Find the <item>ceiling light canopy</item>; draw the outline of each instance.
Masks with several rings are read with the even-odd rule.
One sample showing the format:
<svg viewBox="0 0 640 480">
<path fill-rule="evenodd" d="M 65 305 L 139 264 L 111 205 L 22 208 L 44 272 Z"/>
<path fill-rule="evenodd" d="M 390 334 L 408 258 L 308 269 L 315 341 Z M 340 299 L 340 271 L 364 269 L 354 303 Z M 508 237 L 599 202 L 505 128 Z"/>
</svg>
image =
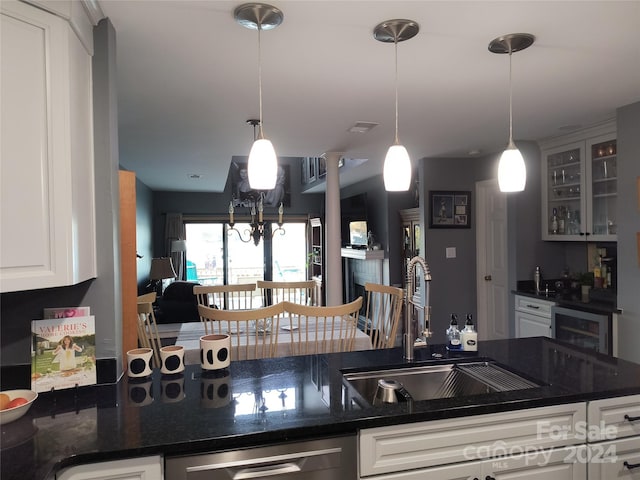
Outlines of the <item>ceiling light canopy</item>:
<svg viewBox="0 0 640 480">
<path fill-rule="evenodd" d="M 262 89 L 261 44 L 261 31 L 275 28 L 282 23 L 283 19 L 282 11 L 270 5 L 258 3 L 247 3 L 236 8 L 234 15 L 236 22 L 246 28 L 258 30 L 258 68 L 259 106 L 258 135 L 255 139 L 249 154 L 247 169 L 250 187 L 257 190 L 270 190 L 275 187 L 277 176 L 277 157 L 271 141 L 265 138 L 263 130 Z"/>
<path fill-rule="evenodd" d="M 411 181 L 411 162 L 406 148 L 399 143 L 398 128 L 398 77 L 397 44 L 414 37 L 419 31 L 419 25 L 414 21 L 403 19 L 393 19 L 378 24 L 374 29 L 374 38 L 379 41 L 387 43 L 394 42 L 395 52 L 395 136 L 394 143 L 389 149 L 385 157 L 383 174 L 385 187 L 385 191 L 408 191 Z"/>
<path fill-rule="evenodd" d="M 509 54 L 509 139 L 507 147 L 500 158 L 498 169 L 498 179 L 500 191 L 505 192 L 516 192 L 524 190 L 526 182 L 526 167 L 522 154 L 513 142 L 512 123 L 512 67 L 511 58 L 513 53 L 526 49 L 534 43 L 535 38 L 533 35 L 525 33 L 515 33 L 501 36 L 491 41 L 488 47 L 492 53 L 505 54 Z"/>
</svg>

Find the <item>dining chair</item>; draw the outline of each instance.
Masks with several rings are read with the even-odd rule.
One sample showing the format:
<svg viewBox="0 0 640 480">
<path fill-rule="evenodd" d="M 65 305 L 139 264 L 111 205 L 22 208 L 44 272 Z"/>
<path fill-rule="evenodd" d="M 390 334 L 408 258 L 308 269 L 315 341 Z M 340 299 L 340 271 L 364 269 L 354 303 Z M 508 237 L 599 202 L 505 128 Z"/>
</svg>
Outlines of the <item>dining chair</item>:
<svg viewBox="0 0 640 480">
<path fill-rule="evenodd" d="M 252 309 L 253 297 L 256 287 L 256 283 L 248 283 L 246 284 L 212 285 L 201 286 L 203 285 L 194 285 L 193 292 L 197 299 L 197 304 L 209 307 L 215 306 L 216 308 L 228 310 L 247 309 Z"/>
<path fill-rule="evenodd" d="M 391 348 L 395 346 L 396 336 L 401 317 L 404 297 L 404 292 L 401 288 L 385 285 L 373 283 L 365 283 L 365 291 L 367 295 L 367 300 L 365 314 L 364 332 L 370 336 L 373 349 Z"/>
<path fill-rule="evenodd" d="M 289 327 L 292 355 L 299 355 L 336 352 L 346 352 L 354 350 L 359 312 L 363 302 L 363 298 L 359 297 L 350 303 L 336 306 L 318 306 L 302 305 L 290 302 L 285 302 L 285 311 L 289 318 Z"/>
<path fill-rule="evenodd" d="M 155 292 L 149 292 L 151 293 L 144 294 L 137 297 L 137 303 L 155 303 L 157 298 L 157 293 Z"/>
<path fill-rule="evenodd" d="M 278 336 L 284 311 L 284 303 L 279 303 L 275 305 L 255 309 L 241 310 L 226 310 L 213 308 L 202 305 L 198 306 L 199 314 L 205 325 L 205 334 L 231 334 L 231 360 L 242 360 L 262 358 L 269 358 L 277 356 Z"/>
<path fill-rule="evenodd" d="M 160 358 L 159 354 L 161 346 L 161 343 L 153 308 L 152 302 L 147 301 L 137 302 L 137 313 L 138 311 L 137 322 L 138 340 L 141 347 L 150 348 L 153 350 L 153 364 L 155 368 L 160 367 Z"/>
<path fill-rule="evenodd" d="M 314 280 L 302 281 L 275 281 L 257 280 L 257 288 L 260 289 L 264 305 L 270 305 L 285 301 L 306 305 L 315 305 L 314 293 L 316 284 Z"/>
</svg>

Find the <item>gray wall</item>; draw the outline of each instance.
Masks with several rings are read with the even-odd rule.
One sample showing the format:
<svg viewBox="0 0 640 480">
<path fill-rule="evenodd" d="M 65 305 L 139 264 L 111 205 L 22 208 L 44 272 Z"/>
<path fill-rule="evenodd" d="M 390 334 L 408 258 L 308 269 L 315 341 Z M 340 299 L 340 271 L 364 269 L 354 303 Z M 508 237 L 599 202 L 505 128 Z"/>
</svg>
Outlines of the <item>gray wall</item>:
<svg viewBox="0 0 640 480">
<path fill-rule="evenodd" d="M 91 307 L 96 319 L 96 358 L 115 359 L 117 376 L 122 375 L 122 309 L 120 263 L 119 192 L 118 159 L 118 121 L 116 75 L 116 32 L 108 19 L 103 19 L 94 30 L 93 82 L 94 100 L 94 117 L 96 212 L 96 232 L 98 259 L 97 277 L 90 286 L 84 302 Z M 117 380 L 109 377 L 108 381 Z"/>
<path fill-rule="evenodd" d="M 445 343 L 445 331 L 449 323 L 450 313 L 457 313 L 461 319 L 468 313 L 476 314 L 476 301 L 475 268 L 476 261 L 475 238 L 475 217 L 471 214 L 471 229 L 429 229 L 429 191 L 434 190 L 461 191 L 471 191 L 471 209 L 473 213 L 475 183 L 478 179 L 478 172 L 482 170 L 480 165 L 491 160 L 487 158 L 430 158 L 419 161 L 419 178 L 421 189 L 421 204 L 423 240 L 424 244 L 421 249 L 430 268 L 432 278 L 430 290 L 431 296 L 431 327 L 433 334 L 432 343 Z M 445 259 L 445 251 L 447 247 L 456 247 L 456 258 Z"/>
<path fill-rule="evenodd" d="M 618 258 L 618 306 L 623 309 L 623 314 L 619 316 L 619 357 L 640 363 L 640 349 L 637 344 L 640 339 L 640 254 L 637 250 L 636 235 L 640 230 L 640 208 L 638 204 L 638 191 L 637 180 L 640 176 L 640 102 L 618 109 L 617 117 L 618 200 L 617 210 Z"/>
</svg>

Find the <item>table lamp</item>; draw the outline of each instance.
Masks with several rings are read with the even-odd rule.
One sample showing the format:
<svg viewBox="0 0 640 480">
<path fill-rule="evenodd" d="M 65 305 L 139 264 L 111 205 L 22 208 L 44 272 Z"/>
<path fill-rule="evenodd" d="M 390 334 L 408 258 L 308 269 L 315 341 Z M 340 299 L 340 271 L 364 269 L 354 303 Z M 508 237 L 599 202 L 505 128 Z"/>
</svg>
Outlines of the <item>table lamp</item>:
<svg viewBox="0 0 640 480">
<path fill-rule="evenodd" d="M 157 291 L 158 295 L 162 295 L 162 280 L 169 278 L 176 278 L 176 274 L 170 257 L 162 257 L 158 258 L 152 258 L 151 267 L 149 277 L 151 282 L 156 282 L 154 288 Z"/>
</svg>

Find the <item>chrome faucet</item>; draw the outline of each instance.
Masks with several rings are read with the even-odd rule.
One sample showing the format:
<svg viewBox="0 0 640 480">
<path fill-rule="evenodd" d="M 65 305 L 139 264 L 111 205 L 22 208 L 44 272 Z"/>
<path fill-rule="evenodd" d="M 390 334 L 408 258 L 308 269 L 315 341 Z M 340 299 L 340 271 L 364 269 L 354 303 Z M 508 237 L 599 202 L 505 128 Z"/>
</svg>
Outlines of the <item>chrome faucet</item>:
<svg viewBox="0 0 640 480">
<path fill-rule="evenodd" d="M 405 300 L 405 329 L 403 337 L 404 351 L 404 359 L 407 361 L 413 361 L 414 357 L 414 347 L 427 345 L 427 338 L 431 336 L 430 325 L 431 308 L 430 305 L 430 290 L 431 274 L 425 259 L 419 256 L 415 256 L 409 260 L 407 268 L 408 284 Z M 423 271 L 425 284 L 425 293 L 420 295 L 421 304 L 414 299 L 415 287 L 415 268 L 418 264 Z M 415 308 L 423 311 L 424 323 L 421 329 L 418 327 L 418 335 L 414 339 L 414 323 L 413 321 Z M 418 315 L 418 325 L 420 320 Z"/>
</svg>

